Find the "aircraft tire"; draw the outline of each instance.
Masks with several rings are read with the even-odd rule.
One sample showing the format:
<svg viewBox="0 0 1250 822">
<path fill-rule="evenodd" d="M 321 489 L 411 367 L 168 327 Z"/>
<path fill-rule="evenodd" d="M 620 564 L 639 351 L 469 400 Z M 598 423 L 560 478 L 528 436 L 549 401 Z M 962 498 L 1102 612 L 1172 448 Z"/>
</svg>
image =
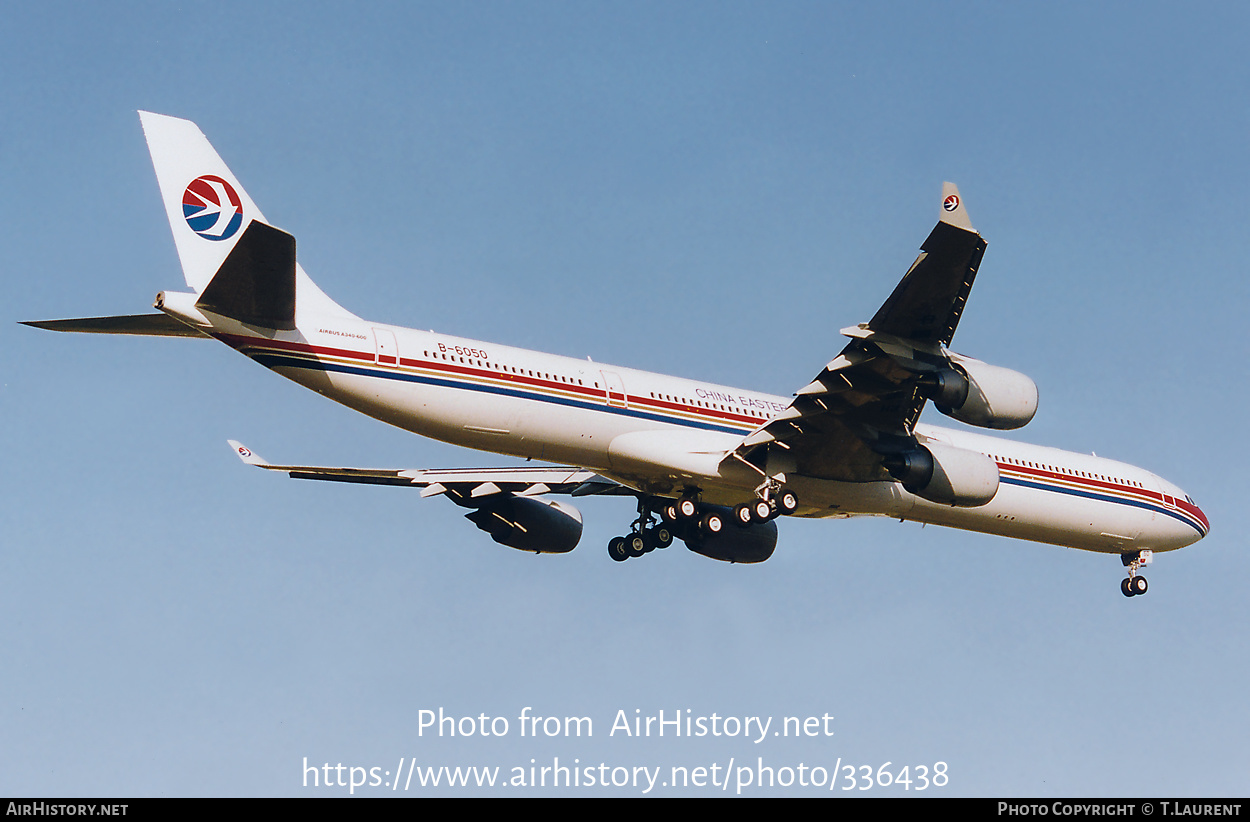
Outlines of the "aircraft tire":
<svg viewBox="0 0 1250 822">
<path fill-rule="evenodd" d="M 750 525 L 754 522 L 753 507 L 751 503 L 742 503 L 734 508 L 734 520 L 735 524 L 741 527 L 746 527 Z"/>
<path fill-rule="evenodd" d="M 1125 597 L 1131 597 L 1135 595 L 1131 587 L 1131 579 L 1125 578 L 1121 584 L 1121 590 Z"/>
<path fill-rule="evenodd" d="M 706 533 L 712 535 L 720 533 L 724 528 L 725 523 L 721 514 L 715 511 L 705 513 L 700 522 L 701 529 Z"/>
<path fill-rule="evenodd" d="M 797 510 L 798 504 L 797 496 L 791 491 L 787 489 L 782 489 L 775 497 L 777 504 L 777 509 L 780 514 L 788 515 L 792 514 Z"/>
<path fill-rule="evenodd" d="M 1148 590 L 1148 583 L 1145 577 L 1141 576 L 1137 576 L 1132 579 L 1131 587 L 1134 595 L 1144 595 Z"/>
<path fill-rule="evenodd" d="M 626 549 L 625 538 L 619 536 L 611 539 L 608 544 L 608 555 L 615 561 L 620 562 L 630 558 Z"/>
</svg>

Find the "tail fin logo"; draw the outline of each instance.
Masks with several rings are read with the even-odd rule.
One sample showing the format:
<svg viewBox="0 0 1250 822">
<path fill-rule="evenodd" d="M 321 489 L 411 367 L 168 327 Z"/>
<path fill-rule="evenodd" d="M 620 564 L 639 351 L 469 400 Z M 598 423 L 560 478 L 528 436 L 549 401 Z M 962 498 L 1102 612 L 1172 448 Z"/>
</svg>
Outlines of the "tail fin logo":
<svg viewBox="0 0 1250 822">
<path fill-rule="evenodd" d="M 945 198 L 943 205 L 944 210 L 948 212 L 953 212 L 959 208 L 959 197 L 953 193 Z"/>
<path fill-rule="evenodd" d="M 182 200 L 184 216 L 189 226 L 197 235 L 208 240 L 219 241 L 228 239 L 237 233 L 243 222 L 243 210 L 239 195 L 227 181 L 216 175 L 203 175 L 192 181 L 185 189 Z"/>
</svg>

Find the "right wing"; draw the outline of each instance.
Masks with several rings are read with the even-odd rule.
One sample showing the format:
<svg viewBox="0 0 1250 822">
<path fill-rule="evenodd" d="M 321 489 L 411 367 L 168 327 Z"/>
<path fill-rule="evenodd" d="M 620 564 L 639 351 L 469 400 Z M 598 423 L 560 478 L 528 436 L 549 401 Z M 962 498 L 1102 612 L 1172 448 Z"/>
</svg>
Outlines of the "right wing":
<svg viewBox="0 0 1250 822">
<path fill-rule="evenodd" d="M 637 495 L 633 490 L 585 469 L 570 467 L 467 468 L 463 469 L 376 469 L 270 464 L 236 441 L 230 440 L 230 444 L 243 462 L 263 469 L 286 472 L 293 478 L 355 483 L 407 486 L 421 489 L 421 497 L 443 495 L 461 507 L 472 509 L 464 516 L 499 543 L 516 549 L 538 553 L 568 553 L 578 544 L 582 533 L 581 512 L 567 503 L 544 498 L 544 494 L 593 495 Z"/>
<path fill-rule="evenodd" d="M 244 463 L 267 470 L 285 472 L 292 478 L 357 483 L 404 486 L 422 489 L 421 496 L 428 497 L 442 494 L 464 507 L 477 507 L 499 494 L 527 497 L 550 493 L 583 496 L 600 494 L 615 495 L 635 495 L 633 491 L 592 471 L 574 467 L 536 467 L 433 469 L 382 469 L 271 464 L 237 441 L 229 440 L 230 445 Z"/>
</svg>

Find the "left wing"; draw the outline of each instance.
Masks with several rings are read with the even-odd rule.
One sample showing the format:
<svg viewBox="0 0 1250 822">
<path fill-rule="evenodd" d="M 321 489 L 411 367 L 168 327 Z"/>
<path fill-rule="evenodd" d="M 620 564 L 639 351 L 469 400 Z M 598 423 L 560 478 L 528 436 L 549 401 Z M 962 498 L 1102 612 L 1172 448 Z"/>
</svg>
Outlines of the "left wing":
<svg viewBox="0 0 1250 822">
<path fill-rule="evenodd" d="M 807 476 L 842 481 L 866 481 L 891 479 L 882 457 L 915 449 L 914 427 L 927 398 L 943 372 L 951 371 L 951 359 L 945 348 L 953 337 L 986 247 L 984 239 L 974 230 L 955 184 L 944 183 L 941 219 L 922 245 L 919 256 L 871 321 L 841 331 L 853 340 L 809 384 L 797 392 L 791 406 L 748 436 L 727 458 L 753 465 L 765 479 L 791 471 Z"/>
</svg>

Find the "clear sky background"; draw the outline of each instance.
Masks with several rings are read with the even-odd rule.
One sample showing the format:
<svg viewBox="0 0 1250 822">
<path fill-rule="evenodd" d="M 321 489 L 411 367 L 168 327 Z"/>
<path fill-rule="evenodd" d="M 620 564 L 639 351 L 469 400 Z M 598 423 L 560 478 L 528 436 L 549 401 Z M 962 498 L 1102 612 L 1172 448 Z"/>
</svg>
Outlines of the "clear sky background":
<svg viewBox="0 0 1250 822">
<path fill-rule="evenodd" d="M 340 795 L 304 787 L 303 761 L 394 769 L 401 756 L 429 765 L 565 765 L 810 767 L 948 764 L 946 795 L 1246 795 L 1250 784 L 1245 411 L 1247 406 L 1248 14 L 1240 5 L 707 3 L 5 4 L 0 39 L 0 454 L 0 795 Z M 494 544 L 449 503 L 400 489 L 297 482 L 241 466 L 224 441 L 236 437 L 272 461 L 404 467 L 508 464 L 508 460 L 420 439 L 339 407 L 208 341 L 57 335 L 17 325 L 18 320 L 146 312 L 157 290 L 185 287 L 135 109 L 195 119 L 271 221 L 296 235 L 304 269 L 336 301 L 370 319 L 789 395 L 843 347 L 838 329 L 870 318 L 911 262 L 937 216 L 941 181 L 955 180 L 989 248 L 953 348 L 1030 374 L 1042 391 L 1039 415 L 1018 438 L 1137 463 L 1181 485 L 1207 511 L 1213 531 L 1203 543 L 1155 558 L 1148 596 L 1124 599 L 1116 557 L 885 520 L 783 523 L 775 557 L 757 567 L 714 563 L 680 546 L 618 565 L 603 547 L 634 518 L 629 500 L 587 500 L 583 543 L 572 555 L 533 557 Z M 609 737 L 616 711 L 736 717 L 834 715 L 834 737 L 799 739 Z M 419 710 L 510 718 L 506 738 L 420 737 Z M 528 705 L 534 715 L 591 717 L 593 738 L 522 740 L 515 718 Z M 638 795 L 634 787 L 560 791 L 580 795 Z"/>
</svg>

